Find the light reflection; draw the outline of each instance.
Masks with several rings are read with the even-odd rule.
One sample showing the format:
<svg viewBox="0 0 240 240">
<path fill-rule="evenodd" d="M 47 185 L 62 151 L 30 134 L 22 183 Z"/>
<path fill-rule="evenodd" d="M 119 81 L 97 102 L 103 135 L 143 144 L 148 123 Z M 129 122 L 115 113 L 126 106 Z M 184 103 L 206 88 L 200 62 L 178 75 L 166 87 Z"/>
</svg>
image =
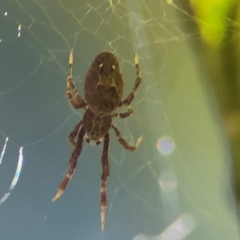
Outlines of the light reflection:
<svg viewBox="0 0 240 240">
<path fill-rule="evenodd" d="M 21 24 L 19 24 L 18 29 L 18 37 L 22 36 L 21 35 Z"/>
<path fill-rule="evenodd" d="M 22 168 L 23 159 L 22 148 L 23 150 L 22 146 L 19 151 L 19 158 L 17 168 L 15 174 L 15 175 L 9 188 L 9 190 L 12 190 L 15 186 L 18 181 Z"/>
<path fill-rule="evenodd" d="M 17 168 L 13 179 L 11 183 L 7 193 L 5 193 L 3 197 L 0 200 L 0 204 L 1 204 L 6 201 L 6 199 L 10 196 L 10 192 L 13 190 L 19 179 L 20 174 L 22 169 L 23 161 L 23 147 L 21 147 L 19 151 L 19 155 Z M 2 150 L 1 156 L 4 156 L 4 154 Z M 5 141 L 5 145 L 3 146 L 5 146 L 7 141 Z M 2 149 L 4 150 L 4 152 L 6 147 Z"/>
<path fill-rule="evenodd" d="M 181 240 L 183 239 L 193 231 L 196 226 L 195 220 L 194 219 L 191 215 L 187 214 L 183 214 L 174 222 L 163 231 L 160 235 L 155 238 L 157 240 Z"/>
<path fill-rule="evenodd" d="M 195 229 L 196 225 L 196 223 L 194 217 L 191 215 L 186 213 L 184 214 L 183 214 L 170 225 L 160 234 L 156 236 L 147 236 L 142 234 L 134 237 L 133 240 L 181 240 L 183 239 L 187 236 Z"/>
<path fill-rule="evenodd" d="M 159 138 L 157 142 L 156 147 L 160 153 L 164 155 L 168 155 L 172 153 L 175 148 L 175 144 L 172 138 L 168 136 L 163 136 Z"/>
<path fill-rule="evenodd" d="M 168 172 L 170 173 L 167 173 L 163 174 L 163 175 L 159 180 L 159 185 L 162 190 L 167 192 L 175 190 L 177 185 L 177 181 L 175 176 L 173 175 L 175 174 Z"/>
<path fill-rule="evenodd" d="M 6 137 L 4 146 L 0 155 L 0 165 L 2 162 L 2 160 L 4 156 L 7 144 L 8 140 L 8 137 Z"/>
</svg>

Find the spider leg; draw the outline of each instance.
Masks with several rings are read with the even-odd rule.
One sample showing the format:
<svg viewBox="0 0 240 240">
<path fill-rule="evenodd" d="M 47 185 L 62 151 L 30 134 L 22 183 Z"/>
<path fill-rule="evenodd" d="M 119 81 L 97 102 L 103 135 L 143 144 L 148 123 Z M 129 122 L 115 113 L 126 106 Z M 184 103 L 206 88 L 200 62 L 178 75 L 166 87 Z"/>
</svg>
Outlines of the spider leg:
<svg viewBox="0 0 240 240">
<path fill-rule="evenodd" d="M 114 113 L 113 112 L 112 117 L 118 117 L 123 119 L 129 116 L 133 113 L 133 109 L 129 106 L 128 107 L 128 111 L 124 113 Z"/>
<path fill-rule="evenodd" d="M 119 107 L 123 106 L 124 105 L 128 106 L 129 105 L 130 105 L 135 95 L 136 91 L 138 88 L 141 82 L 140 70 L 139 63 L 139 58 L 137 52 L 135 55 L 135 63 L 137 78 L 136 78 L 134 86 L 132 90 L 126 99 L 120 102 Z"/>
<path fill-rule="evenodd" d="M 101 200 L 101 230 L 104 231 L 105 225 L 105 218 L 107 205 L 106 186 L 106 182 L 107 178 L 109 175 L 109 163 L 108 158 L 109 140 L 109 134 L 106 134 L 104 137 L 104 143 L 102 155 L 102 167 L 101 186 L 100 190 Z"/>
<path fill-rule="evenodd" d="M 116 136 L 117 134 L 118 140 L 122 146 L 126 149 L 131 151 L 135 151 L 137 149 L 141 142 L 143 138 L 142 136 L 138 138 L 138 139 L 135 145 L 131 145 L 122 137 L 120 132 L 117 127 L 113 124 L 111 126 L 115 132 Z"/>
<path fill-rule="evenodd" d="M 74 139 L 78 133 L 80 127 L 81 127 L 83 123 L 82 119 L 74 128 L 72 132 L 70 133 L 68 137 L 70 144 L 74 147 L 76 147 L 76 143 Z"/>
<path fill-rule="evenodd" d="M 60 197 L 65 190 L 73 175 L 76 167 L 77 161 L 78 158 L 81 152 L 82 148 L 83 139 L 85 132 L 84 128 L 82 127 L 78 135 L 78 138 L 75 150 L 73 152 L 70 159 L 70 165 L 69 169 L 60 185 L 56 194 L 52 199 L 52 201 L 54 201 Z"/>
<path fill-rule="evenodd" d="M 67 90 L 66 94 L 69 100 L 69 101 L 74 109 L 80 109 L 80 108 L 85 110 L 87 105 L 87 104 L 85 100 L 86 99 L 82 99 L 79 94 L 77 90 L 73 81 L 72 72 L 73 58 L 73 54 L 74 53 L 70 52 L 69 61 L 68 69 L 67 86 Z"/>
</svg>

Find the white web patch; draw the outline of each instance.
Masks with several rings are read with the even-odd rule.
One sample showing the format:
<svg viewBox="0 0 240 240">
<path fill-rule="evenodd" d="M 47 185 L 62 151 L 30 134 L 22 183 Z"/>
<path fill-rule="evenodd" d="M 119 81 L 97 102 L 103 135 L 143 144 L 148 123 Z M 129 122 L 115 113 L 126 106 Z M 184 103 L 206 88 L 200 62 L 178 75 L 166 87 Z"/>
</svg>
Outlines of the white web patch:
<svg viewBox="0 0 240 240">
<path fill-rule="evenodd" d="M 5 212 L 10 219 L 8 223 L 2 216 L 3 239 L 23 239 L 27 240 L 56 239 L 60 240 L 73 239 L 149 239 L 163 239 L 164 230 L 168 233 L 177 226 L 177 237 L 172 239 L 182 239 L 193 231 L 211 232 L 217 226 L 209 224 L 212 217 L 215 222 L 218 210 L 223 206 L 215 204 L 219 188 L 212 183 L 211 170 L 198 164 L 209 164 L 209 158 L 219 158 L 218 152 L 213 156 L 203 151 L 208 145 L 216 142 L 214 138 L 209 139 L 210 143 L 206 144 L 206 127 L 212 121 L 202 115 L 210 110 L 203 104 L 206 101 L 196 68 L 197 63 L 189 50 L 190 41 L 200 38 L 197 31 L 182 29 L 183 23 L 191 23 L 194 19 L 178 1 L 156 0 L 151 1 L 89 0 L 80 1 L 66 0 L 21 0 L 5 1 L 0 4 L 0 64 L 1 68 L 0 109 L 0 130 L 2 136 L 9 136 L 11 147 L 23 146 L 25 158 L 25 169 L 18 184 L 12 191 L 12 197 L 7 199 L 1 207 L 9 204 Z M 113 119 L 127 142 L 133 144 L 139 136 L 143 135 L 143 141 L 136 152 L 128 152 L 119 144 L 115 135 L 111 131 L 110 140 L 109 160 L 111 165 L 110 176 L 107 181 L 108 205 L 105 236 L 100 233 L 100 187 L 102 145 L 92 146 L 84 142 L 82 152 L 78 160 L 77 169 L 67 189 L 56 203 L 51 203 L 51 198 L 56 191 L 67 169 L 72 149 L 67 140 L 68 135 L 83 116 L 83 112 L 73 110 L 65 97 L 68 57 L 71 50 L 74 54 L 73 75 L 79 93 L 83 97 L 83 84 L 86 73 L 94 57 L 102 51 L 110 51 L 115 53 L 120 63 L 125 82 L 124 97 L 132 90 L 136 76 L 133 56 L 138 52 L 142 82 L 131 105 L 134 110 L 133 116 L 125 119 Z M 183 228 L 179 230 L 178 225 L 174 225 L 183 215 L 195 220 L 194 227 L 182 224 Z M 208 199 L 199 200 L 202 196 L 207 195 L 207 188 L 195 184 L 204 181 L 207 185 L 210 181 L 215 187 Z M 207 219 L 209 226 L 199 230 L 197 223 Z M 15 225 L 20 227 L 9 232 L 9 222 L 14 220 Z M 222 231 L 229 228 L 232 221 L 228 219 L 229 226 L 225 226 L 218 236 L 223 236 Z M 216 132 L 208 130 L 212 137 Z M 200 214 L 197 209 L 203 209 Z M 122 112 L 127 109 L 118 109 Z"/>
</svg>

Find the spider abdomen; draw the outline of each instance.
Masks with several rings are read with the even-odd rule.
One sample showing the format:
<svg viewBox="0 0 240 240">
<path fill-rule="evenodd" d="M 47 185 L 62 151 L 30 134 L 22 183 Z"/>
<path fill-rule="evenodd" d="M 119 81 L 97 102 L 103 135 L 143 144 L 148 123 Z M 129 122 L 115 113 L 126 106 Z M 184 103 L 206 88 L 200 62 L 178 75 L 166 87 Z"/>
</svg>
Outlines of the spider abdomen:
<svg viewBox="0 0 240 240">
<path fill-rule="evenodd" d="M 92 112 L 97 116 L 110 116 L 119 105 L 121 101 L 123 93 L 123 86 L 124 84 L 118 61 L 115 55 L 109 52 L 103 52 L 98 54 L 94 60 L 86 76 L 85 81 L 85 98 L 88 105 Z"/>
</svg>

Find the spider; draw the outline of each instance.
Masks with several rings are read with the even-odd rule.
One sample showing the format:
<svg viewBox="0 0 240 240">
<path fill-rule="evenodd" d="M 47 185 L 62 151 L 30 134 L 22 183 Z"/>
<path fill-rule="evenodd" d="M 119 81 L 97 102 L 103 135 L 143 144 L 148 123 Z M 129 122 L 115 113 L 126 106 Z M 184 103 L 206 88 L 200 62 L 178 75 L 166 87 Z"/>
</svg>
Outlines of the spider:
<svg viewBox="0 0 240 240">
<path fill-rule="evenodd" d="M 67 85 L 67 90 L 66 94 L 70 103 L 74 109 L 82 109 L 85 111 L 82 119 L 75 127 L 68 137 L 70 143 L 74 148 L 70 160 L 70 165 L 69 169 L 60 185 L 56 194 L 52 199 L 53 202 L 60 197 L 65 190 L 73 175 L 76 168 L 77 160 L 80 155 L 82 150 L 83 140 L 85 138 L 87 143 L 95 143 L 99 145 L 103 139 L 102 166 L 102 170 L 100 191 L 101 203 L 101 230 L 104 231 L 105 225 L 105 218 L 107 205 L 106 182 L 109 175 L 109 169 L 108 152 L 110 139 L 109 138 L 109 130 L 113 129 L 117 137 L 120 144 L 126 149 L 132 151 L 136 150 L 143 138 L 139 137 L 135 145 L 130 145 L 122 136 L 116 125 L 112 123 L 112 118 L 117 117 L 124 119 L 133 113 L 133 109 L 129 106 L 133 99 L 136 91 L 141 81 L 137 53 L 135 56 L 135 64 L 137 76 L 134 87 L 126 99 L 122 100 L 124 81 L 120 69 L 118 60 L 114 54 L 109 52 L 103 52 L 97 55 L 91 65 L 85 78 L 85 98 L 81 98 L 74 84 L 72 75 L 73 55 L 71 51 L 69 58 Z M 115 113 L 116 107 L 127 106 L 129 111 L 122 113 Z"/>
</svg>

